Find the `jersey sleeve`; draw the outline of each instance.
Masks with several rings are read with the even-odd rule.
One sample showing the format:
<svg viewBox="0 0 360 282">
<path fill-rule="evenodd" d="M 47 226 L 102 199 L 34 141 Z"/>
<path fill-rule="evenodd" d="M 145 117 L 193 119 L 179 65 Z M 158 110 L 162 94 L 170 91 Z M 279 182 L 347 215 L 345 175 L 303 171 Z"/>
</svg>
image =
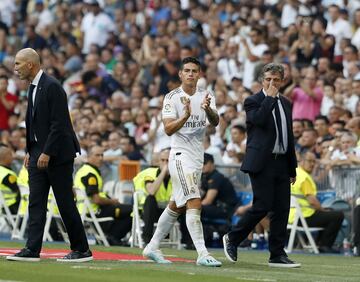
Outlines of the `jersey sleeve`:
<svg viewBox="0 0 360 282">
<path fill-rule="evenodd" d="M 172 94 L 170 93 L 166 95 L 164 99 L 162 111 L 162 117 L 165 118 L 177 118 L 176 110 L 174 101 L 175 99 L 174 95 L 170 95 Z"/>
<path fill-rule="evenodd" d="M 13 192 L 17 193 L 19 190 L 19 188 L 17 184 L 17 177 L 15 175 L 9 174 L 3 178 L 2 184 L 10 188 Z"/>
<path fill-rule="evenodd" d="M 85 187 L 87 196 L 91 197 L 92 196 L 99 193 L 99 184 L 97 179 L 95 175 L 91 173 L 90 173 L 85 176 L 81 178 L 81 180 Z"/>
</svg>

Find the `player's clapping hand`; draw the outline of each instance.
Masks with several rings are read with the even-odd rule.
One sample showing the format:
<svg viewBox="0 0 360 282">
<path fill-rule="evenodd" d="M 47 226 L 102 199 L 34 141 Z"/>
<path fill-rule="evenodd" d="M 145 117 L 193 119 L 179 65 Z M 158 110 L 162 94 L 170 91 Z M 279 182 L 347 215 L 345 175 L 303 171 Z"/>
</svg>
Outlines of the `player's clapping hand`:
<svg viewBox="0 0 360 282">
<path fill-rule="evenodd" d="M 185 115 L 188 117 L 190 117 L 191 113 L 191 109 L 190 100 L 189 98 L 185 98 L 184 106 L 185 104 L 184 109 Z"/>
<path fill-rule="evenodd" d="M 210 110 L 210 106 L 211 98 L 209 94 L 210 93 L 207 93 L 201 105 L 202 109 L 206 110 L 204 111 L 208 111 Z"/>
</svg>

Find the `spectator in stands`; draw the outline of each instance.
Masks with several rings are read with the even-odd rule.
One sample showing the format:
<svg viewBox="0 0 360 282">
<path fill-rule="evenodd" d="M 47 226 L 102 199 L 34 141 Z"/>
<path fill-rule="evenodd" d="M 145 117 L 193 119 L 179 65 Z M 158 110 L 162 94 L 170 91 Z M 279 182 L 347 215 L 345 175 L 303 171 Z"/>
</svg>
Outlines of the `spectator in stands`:
<svg viewBox="0 0 360 282">
<path fill-rule="evenodd" d="M 160 167 L 151 167 L 144 170 L 135 176 L 133 180 L 135 189 L 136 191 L 140 191 L 145 194 L 140 196 L 137 201 L 142 209 L 142 217 L 144 222 L 143 233 L 143 239 L 146 244 L 150 242 L 154 229 L 154 223 L 156 223 L 169 202 L 172 191 L 172 185 L 168 168 L 169 149 L 163 149 L 160 153 Z"/>
<path fill-rule="evenodd" d="M 300 68 L 309 66 L 314 58 L 314 53 L 315 45 L 313 42 L 313 35 L 311 26 L 311 22 L 307 20 L 302 20 L 299 27 L 298 39 L 293 42 L 290 50 L 290 54 L 293 58 L 295 65 Z"/>
<path fill-rule="evenodd" d="M 0 143 L 0 189 L 5 202 L 9 209 L 12 214 L 16 214 L 18 210 L 20 201 L 20 193 L 19 188 L 17 184 L 17 176 L 15 172 L 11 168 L 13 160 L 13 151 L 8 147 Z"/>
<path fill-rule="evenodd" d="M 341 134 L 340 141 L 340 148 L 336 149 L 332 152 L 330 157 L 331 161 L 331 165 L 334 166 L 350 165 L 354 164 L 355 165 L 359 165 L 360 163 L 360 149 L 356 144 L 357 140 L 357 136 L 355 136 L 355 134 L 348 132 L 343 132 L 345 133 Z"/>
<path fill-rule="evenodd" d="M 90 70 L 83 73 L 82 77 L 82 81 L 83 83 L 86 87 L 90 87 L 95 89 L 95 93 L 93 95 L 98 98 L 100 102 L 104 105 L 106 104 L 106 100 L 109 99 L 116 90 L 121 90 L 121 87 L 119 83 L 110 76 L 109 75 L 104 77 L 103 77 L 99 75 L 94 71 Z"/>
<path fill-rule="evenodd" d="M 315 117 L 314 126 L 315 131 L 316 129 L 317 135 L 318 137 L 327 138 L 331 137 L 330 136 L 329 131 L 329 121 L 327 117 L 325 116 L 319 115 Z"/>
<path fill-rule="evenodd" d="M 0 132 L 3 130 L 9 129 L 8 121 L 9 119 L 10 114 L 12 114 L 18 99 L 16 96 L 11 94 L 7 91 L 8 87 L 8 77 L 3 75 L 1 76 L 0 77 Z"/>
<path fill-rule="evenodd" d="M 26 40 L 24 44 L 23 43 L 23 48 L 31 48 L 35 50 L 40 50 L 40 51 L 48 46 L 47 41 L 40 35 L 35 31 L 35 26 L 28 24 L 25 28 L 25 36 Z"/>
<path fill-rule="evenodd" d="M 129 136 L 122 136 L 120 140 L 120 147 L 122 151 L 122 158 L 124 158 L 130 160 L 144 160 L 144 158 L 138 147 L 134 138 Z"/>
<path fill-rule="evenodd" d="M 109 175 L 104 175 L 104 179 L 118 181 L 118 169 L 119 161 L 121 157 L 122 153 L 122 151 L 120 147 L 120 141 L 121 135 L 116 131 L 115 131 L 111 133 L 110 134 L 108 138 L 108 143 L 109 147 L 108 149 L 104 151 L 104 155 L 103 160 L 105 165 L 108 165 L 110 172 L 109 170 Z"/>
<path fill-rule="evenodd" d="M 289 97 L 293 103 L 293 115 L 294 119 L 308 119 L 313 121 L 316 116 L 320 113 L 320 109 L 323 96 L 323 91 L 316 85 L 317 77 L 316 70 L 311 67 L 305 69 L 305 76 L 304 80 L 300 82 L 300 85 L 293 90 L 289 95 Z"/>
<path fill-rule="evenodd" d="M 254 27 L 249 31 L 249 38 L 241 37 L 241 48 L 243 48 L 245 55 L 243 59 L 244 61 L 244 65 L 243 86 L 250 89 L 254 80 L 254 73 L 255 67 L 257 63 L 260 59 L 264 51 L 266 51 L 268 48 L 267 44 L 263 43 L 263 32 L 260 28 Z"/>
<path fill-rule="evenodd" d="M 343 58 L 342 62 L 343 66 L 343 74 L 345 78 L 345 79 L 350 78 L 350 64 L 353 63 L 357 64 L 359 59 L 358 53 L 358 49 L 355 46 L 350 44 L 345 47 L 343 51 Z"/>
<path fill-rule="evenodd" d="M 187 46 L 190 47 L 191 53 L 192 51 L 192 56 L 195 55 L 195 57 L 198 53 L 199 45 L 199 40 L 198 36 L 194 32 L 190 30 L 187 19 L 186 17 L 182 17 L 184 18 L 180 18 L 177 22 L 178 26 L 178 31 L 175 35 L 179 42 L 181 47 Z M 189 53 L 186 57 L 190 56 Z"/>
<path fill-rule="evenodd" d="M 92 207 L 97 217 L 113 217 L 115 221 L 101 223 L 108 240 L 111 245 L 123 245 L 122 238 L 124 238 L 131 228 L 131 218 L 132 206 L 119 203 L 117 199 L 108 197 L 102 190 L 103 188 L 103 179 L 99 169 L 103 162 L 103 148 L 100 146 L 93 146 L 88 153 L 87 162 L 76 172 L 74 180 L 74 186 L 85 191 L 92 204 Z M 81 199 L 78 199 L 78 207 L 81 211 L 82 207 Z"/>
<path fill-rule="evenodd" d="M 236 154 L 241 152 L 243 153 L 245 152 L 246 142 L 246 129 L 244 126 L 240 125 L 233 125 L 231 129 L 231 141 L 227 144 L 226 149 L 223 156 L 223 161 L 225 164 L 229 164 L 236 163 L 234 159 Z"/>
<path fill-rule="evenodd" d="M 213 156 L 215 165 L 222 165 L 223 163 L 222 157 L 222 153 L 220 148 L 211 144 L 211 139 L 209 134 L 205 134 L 204 140 L 203 142 L 205 151 L 204 152 Z"/>
<path fill-rule="evenodd" d="M 152 147 L 151 153 L 158 153 L 164 149 L 170 147 L 170 136 L 166 135 L 163 123 L 161 122 L 162 116 L 160 104 L 160 100 L 156 99 L 154 100 L 150 100 L 149 105 L 151 116 L 150 126 L 148 131 L 149 141 L 151 143 Z"/>
<path fill-rule="evenodd" d="M 306 130 L 305 128 L 301 136 L 295 146 L 296 151 L 302 153 L 304 152 L 313 150 L 316 143 L 317 137 L 318 137 L 317 132 L 315 129 L 311 128 L 307 128 Z"/>
<path fill-rule="evenodd" d="M 328 9 L 330 19 L 327 25 L 326 29 L 326 33 L 334 36 L 336 40 L 335 49 L 335 57 L 337 57 L 341 56 L 341 52 L 340 45 L 341 40 L 345 38 L 351 38 L 352 36 L 352 31 L 350 23 L 348 21 L 341 17 L 340 13 L 340 9 L 339 6 L 335 5 L 330 5 Z"/>
<path fill-rule="evenodd" d="M 328 116 L 329 112 L 331 107 L 335 105 L 335 88 L 333 84 L 325 84 L 323 88 L 324 88 L 324 96 L 321 104 L 321 108 L 320 111 L 322 115 Z"/>
<path fill-rule="evenodd" d="M 349 120 L 346 125 L 346 129 L 347 129 L 353 133 L 357 136 L 357 147 L 360 147 L 360 117 L 358 116 L 359 117 L 354 117 Z"/>
<path fill-rule="evenodd" d="M 83 2 L 88 3 L 87 7 L 88 11 L 83 18 L 81 24 L 81 29 L 83 41 L 83 46 L 82 53 L 87 55 L 90 51 L 92 43 L 100 47 L 104 47 L 109 37 L 109 34 L 115 31 L 115 26 L 113 21 L 107 14 L 102 11 L 100 6 L 98 0 L 87 0 Z"/>
<path fill-rule="evenodd" d="M 167 84 L 171 79 L 178 76 L 178 70 L 180 67 L 181 62 L 180 55 L 180 46 L 176 41 L 172 41 L 167 48 L 167 50 L 158 47 L 158 51 L 156 54 L 155 59 L 156 61 L 152 69 L 152 76 L 160 76 L 161 79 L 159 89 L 160 94 L 164 95 L 169 92 Z"/>
<path fill-rule="evenodd" d="M 304 129 L 304 124 L 302 120 L 300 119 L 294 119 L 292 124 L 294 137 L 295 144 L 296 144 L 301 136 L 305 128 Z"/>
<path fill-rule="evenodd" d="M 341 120 L 340 119 L 340 118 L 343 114 L 344 110 L 343 108 L 337 105 L 335 105 L 331 107 L 328 114 L 328 118 L 331 126 L 334 122 Z"/>
<path fill-rule="evenodd" d="M 343 212 L 326 210 L 321 205 L 321 204 L 316 197 L 317 191 L 316 185 L 311 175 L 316 162 L 316 158 L 314 153 L 308 151 L 300 155 L 300 159 L 299 166 L 296 170 L 297 176 L 296 182 L 291 185 L 291 194 L 296 197 L 300 205 L 304 217 L 309 227 L 322 227 L 325 229 L 320 232 L 318 240 L 319 251 L 323 253 L 337 253 L 338 251 L 333 248 L 333 244 L 340 229 L 344 216 Z M 289 215 L 289 223 L 291 224 L 294 220 L 295 212 L 295 208 L 291 208 Z"/>
</svg>

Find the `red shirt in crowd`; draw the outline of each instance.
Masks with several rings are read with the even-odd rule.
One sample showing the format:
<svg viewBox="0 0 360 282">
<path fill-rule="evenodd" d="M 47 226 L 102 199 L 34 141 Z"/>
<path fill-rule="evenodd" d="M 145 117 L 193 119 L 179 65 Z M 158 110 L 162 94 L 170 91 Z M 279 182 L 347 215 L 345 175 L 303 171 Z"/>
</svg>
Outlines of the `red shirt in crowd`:
<svg viewBox="0 0 360 282">
<path fill-rule="evenodd" d="M 13 108 L 9 110 L 7 110 L 1 100 L 0 101 L 0 130 L 5 130 L 9 128 L 8 123 L 9 116 L 13 113 Z M 14 106 L 17 102 L 18 100 L 18 97 L 12 94 L 8 93 L 7 93 L 5 97 L 6 100 L 14 103 Z"/>
</svg>

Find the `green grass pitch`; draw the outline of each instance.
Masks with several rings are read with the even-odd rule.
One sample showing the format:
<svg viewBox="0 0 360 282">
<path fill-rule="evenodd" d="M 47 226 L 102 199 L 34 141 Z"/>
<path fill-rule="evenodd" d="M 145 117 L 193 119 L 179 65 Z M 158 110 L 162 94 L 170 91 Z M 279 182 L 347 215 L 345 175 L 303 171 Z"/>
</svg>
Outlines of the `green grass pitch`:
<svg viewBox="0 0 360 282">
<path fill-rule="evenodd" d="M 360 281 L 360 257 L 346 257 L 337 255 L 327 256 L 323 255 L 295 254 L 289 256 L 303 265 L 298 269 L 276 269 L 267 267 L 268 252 L 244 251 L 239 251 L 238 263 L 234 264 L 227 262 L 221 249 L 212 250 L 212 254 L 223 262 L 223 266 L 219 268 L 209 268 L 197 266 L 193 263 L 176 262 L 170 265 L 160 265 L 149 262 L 98 261 L 87 263 L 69 264 L 59 263 L 52 259 L 43 259 L 38 263 L 10 262 L 5 260 L 5 257 L 0 257 L 0 282 L 8 281 L 65 282 L 100 281 L 105 282 L 109 281 L 160 282 L 192 281 L 204 282 L 251 281 L 263 281 L 267 282 L 278 281 L 297 281 L 301 282 L 318 281 L 330 282 L 335 281 Z M 92 250 L 109 251 L 116 253 L 141 254 L 141 250 L 136 248 L 113 247 L 109 248 L 93 245 Z M 167 255 L 196 260 L 196 251 L 179 251 L 167 248 L 162 251 Z M 0 242 L 0 248 L 12 247 L 23 247 L 19 243 L 9 242 Z M 45 244 L 45 248 L 68 249 L 65 244 Z"/>
</svg>

